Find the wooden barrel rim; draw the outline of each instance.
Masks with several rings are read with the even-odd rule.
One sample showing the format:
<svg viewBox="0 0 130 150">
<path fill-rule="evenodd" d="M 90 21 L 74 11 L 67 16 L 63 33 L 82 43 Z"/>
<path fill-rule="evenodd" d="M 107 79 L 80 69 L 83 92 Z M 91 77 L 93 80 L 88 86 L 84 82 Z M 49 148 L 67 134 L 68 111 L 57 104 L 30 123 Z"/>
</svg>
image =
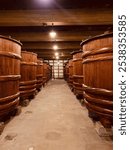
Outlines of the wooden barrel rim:
<svg viewBox="0 0 130 150">
<path fill-rule="evenodd" d="M 39 66 L 43 66 L 43 63 L 41 63 L 37 62 L 38 67 Z"/>
<path fill-rule="evenodd" d="M 33 62 L 29 62 L 21 61 L 21 65 L 35 65 L 36 67 L 37 63 Z"/>
<path fill-rule="evenodd" d="M 84 51 L 83 55 L 82 53 L 82 58 L 84 58 L 91 55 L 101 54 L 106 53 L 112 53 L 113 52 L 113 48 L 111 47 L 106 47 L 99 49 L 95 49 L 87 51 Z"/>
<path fill-rule="evenodd" d="M 4 104 L 0 106 L 0 111 L 6 109 L 7 109 L 8 112 L 8 108 L 12 106 L 13 105 L 17 104 L 19 102 L 19 98 L 16 99 L 8 103 Z"/>
<path fill-rule="evenodd" d="M 113 36 L 113 32 L 105 34 L 103 34 L 92 37 L 81 42 L 80 45 L 82 46 L 87 43 L 94 40 L 99 39 L 105 38 Z"/>
<path fill-rule="evenodd" d="M 3 75 L 5 76 L 0 76 L 0 81 L 10 81 L 19 80 L 21 77 L 21 75 Z"/>
<path fill-rule="evenodd" d="M 15 98 L 19 97 L 20 93 L 19 92 L 13 95 L 2 98 L 0 98 L 0 104 L 7 102 L 13 99 L 17 99 Z"/>
<path fill-rule="evenodd" d="M 0 51 L 0 57 L 3 56 L 5 56 L 13 58 L 20 59 L 21 61 L 21 56 L 15 53 L 10 52 Z"/>
<path fill-rule="evenodd" d="M 32 89 L 24 91 L 20 91 L 20 95 L 28 94 L 28 95 L 33 93 L 37 90 L 36 89 L 37 88 Z"/>
<path fill-rule="evenodd" d="M 113 56 L 100 56 L 102 57 L 94 58 L 88 58 L 84 60 L 83 60 L 82 64 L 83 62 L 83 64 L 92 62 L 96 61 L 100 61 L 113 60 Z"/>
<path fill-rule="evenodd" d="M 20 86 L 19 88 L 21 93 L 21 90 L 28 89 L 32 89 L 36 88 L 36 84 L 32 85 L 28 85 Z"/>
<path fill-rule="evenodd" d="M 112 120 L 113 119 L 113 115 L 108 114 L 104 113 L 98 112 L 94 110 L 88 106 L 88 103 L 84 98 L 84 102 L 88 110 L 96 113 L 97 115 L 98 113 L 98 116 L 102 117 L 100 116 L 107 118 L 107 119 L 111 119 Z"/>
<path fill-rule="evenodd" d="M 72 55 L 79 53 L 82 53 L 84 51 L 80 50 L 76 50 L 76 51 L 71 52 L 71 56 Z"/>
<path fill-rule="evenodd" d="M 22 43 L 21 42 L 14 39 L 13 38 L 1 35 L 0 34 L 0 38 L 6 39 L 14 42 L 20 45 L 21 47 L 22 45 Z"/>
<path fill-rule="evenodd" d="M 8 112 L 10 112 L 16 108 L 18 104 L 14 105 L 9 108 L 7 109 L 9 110 L 4 110 L 0 111 L 0 118 L 2 115 L 2 117 L 8 114 L 10 113 Z"/>
<path fill-rule="evenodd" d="M 38 80 L 31 80 L 29 81 L 20 81 L 20 86 L 25 85 L 36 84 L 36 81 Z"/>
<path fill-rule="evenodd" d="M 4 105 L 4 109 L 1 109 L 0 112 L 0 116 L 5 115 L 12 111 L 13 110 L 18 106 L 19 102 L 19 98 L 18 98 L 12 102 L 8 103 L 9 104 Z"/>
<path fill-rule="evenodd" d="M 73 59 L 73 62 L 80 61 L 82 61 L 82 58 L 77 58 Z"/>
<path fill-rule="evenodd" d="M 82 80 L 83 76 L 84 75 L 73 75 L 73 78 L 81 78 Z"/>
<path fill-rule="evenodd" d="M 73 85 L 74 89 L 78 90 L 83 91 L 83 88 L 81 86 Z"/>
<path fill-rule="evenodd" d="M 82 87 L 82 84 L 77 82 L 73 81 L 73 84 L 76 86 L 78 86 Z"/>
<path fill-rule="evenodd" d="M 5 109 L 1 111 L 0 112 L 0 116 L 6 115 L 7 114 L 11 111 L 13 110 L 18 106 L 19 102 L 19 98 L 17 98 L 13 103 L 9 103 L 9 104 L 6 109 Z"/>
<path fill-rule="evenodd" d="M 37 56 L 37 54 L 33 52 L 25 51 L 21 51 L 21 53 L 25 53 L 30 54 Z"/>
<path fill-rule="evenodd" d="M 107 99 L 102 99 L 94 97 L 89 96 L 85 91 L 83 94 L 85 99 L 89 102 L 92 103 L 100 104 L 106 106 L 111 106 L 112 108 L 113 104 L 113 101 L 111 101 Z"/>
<path fill-rule="evenodd" d="M 112 110 L 105 108 L 97 106 L 94 105 L 87 102 L 88 101 L 84 99 L 85 103 L 87 104 L 89 108 L 87 109 L 91 108 L 93 112 L 94 110 L 96 113 L 100 112 L 98 113 L 103 113 L 105 115 L 103 116 L 108 115 L 112 116 L 113 114 L 113 110 Z"/>
<path fill-rule="evenodd" d="M 100 95 L 104 96 L 102 95 L 107 96 L 111 96 L 112 98 L 113 94 L 113 91 L 105 89 L 97 88 L 91 87 L 84 84 L 82 84 L 82 85 L 84 89 L 84 91 L 96 94 Z"/>
</svg>

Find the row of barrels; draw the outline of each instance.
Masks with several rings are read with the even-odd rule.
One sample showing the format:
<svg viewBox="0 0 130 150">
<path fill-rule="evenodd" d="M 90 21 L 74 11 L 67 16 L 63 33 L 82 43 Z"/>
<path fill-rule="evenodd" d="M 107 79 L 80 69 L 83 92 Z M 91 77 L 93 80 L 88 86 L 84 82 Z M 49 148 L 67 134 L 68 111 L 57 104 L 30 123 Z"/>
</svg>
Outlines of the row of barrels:
<svg viewBox="0 0 130 150">
<path fill-rule="evenodd" d="M 73 52 L 72 54 L 74 59 L 70 59 L 66 64 L 64 70 L 64 75 L 65 79 L 68 83 L 71 89 L 74 93 L 79 99 L 83 99 L 84 105 L 87 107 L 88 111 L 89 117 L 96 121 L 100 121 L 105 128 L 111 128 L 113 124 L 113 34 L 111 33 L 108 33 L 100 35 L 88 39 L 82 42 L 81 45 L 81 49 L 83 50 Z"/>
<path fill-rule="evenodd" d="M 27 103 L 27 101 L 33 98 L 36 94 L 42 87 L 43 84 L 44 86 L 51 77 L 51 70 L 50 66 L 41 59 L 38 59 L 36 53 L 24 51 L 21 51 L 21 48 L 22 44 L 14 39 L 2 36 L 0 36 L 0 121 L 1 121 L 12 112 L 21 104 L 21 105 Z"/>
</svg>

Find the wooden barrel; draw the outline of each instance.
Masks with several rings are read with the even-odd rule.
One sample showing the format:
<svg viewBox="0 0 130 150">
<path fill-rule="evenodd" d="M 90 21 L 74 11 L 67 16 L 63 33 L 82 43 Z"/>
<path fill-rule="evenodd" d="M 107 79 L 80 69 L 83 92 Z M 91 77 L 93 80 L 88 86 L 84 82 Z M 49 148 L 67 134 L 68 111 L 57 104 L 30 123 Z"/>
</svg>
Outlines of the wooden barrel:
<svg viewBox="0 0 130 150">
<path fill-rule="evenodd" d="M 47 63 L 45 62 L 43 62 L 43 86 L 46 84 L 47 80 Z"/>
<path fill-rule="evenodd" d="M 21 43 L 11 38 L 0 36 L 0 122 L 3 118 L 3 117 L 7 115 L 17 107 L 19 103 L 19 86 L 20 72 L 20 68 L 21 50 Z"/>
<path fill-rule="evenodd" d="M 69 77 L 69 63 L 67 61 L 66 68 L 66 80 L 68 83 Z"/>
<path fill-rule="evenodd" d="M 113 34 L 111 33 L 107 33 L 109 34 L 105 34 L 94 37 L 82 42 L 81 45 L 83 49 L 83 66 L 84 86 L 84 98 L 85 102 L 90 114 L 92 114 L 92 116 L 90 117 L 96 116 L 101 122 L 104 126 L 105 127 L 111 127 L 113 118 Z"/>
<path fill-rule="evenodd" d="M 43 80 L 43 60 L 41 59 L 37 59 L 37 75 L 36 76 L 37 80 L 37 84 L 36 88 L 39 92 L 40 91 L 42 86 Z"/>
<path fill-rule="evenodd" d="M 69 74 L 69 70 L 68 63 L 67 61 L 64 65 L 64 78 L 67 82 L 68 80 Z"/>
<path fill-rule="evenodd" d="M 82 99 L 83 97 L 83 86 L 82 88 L 83 80 L 83 71 L 82 56 L 82 50 L 78 51 L 75 51 L 72 53 L 73 57 L 73 84 L 74 92 L 76 96 L 78 99 Z"/>
<path fill-rule="evenodd" d="M 47 65 L 47 82 L 51 79 L 52 75 L 52 68 L 48 63 Z"/>
<path fill-rule="evenodd" d="M 21 102 L 26 99 L 30 99 L 34 98 L 36 91 L 36 81 L 37 83 L 36 76 L 37 58 L 37 54 L 31 52 L 23 51 L 22 50 L 21 56 L 22 54 L 21 66 L 20 70 L 21 74 L 20 87 L 20 96 Z"/>
<path fill-rule="evenodd" d="M 73 60 L 71 58 L 69 61 L 69 85 L 72 91 L 73 91 Z"/>
</svg>

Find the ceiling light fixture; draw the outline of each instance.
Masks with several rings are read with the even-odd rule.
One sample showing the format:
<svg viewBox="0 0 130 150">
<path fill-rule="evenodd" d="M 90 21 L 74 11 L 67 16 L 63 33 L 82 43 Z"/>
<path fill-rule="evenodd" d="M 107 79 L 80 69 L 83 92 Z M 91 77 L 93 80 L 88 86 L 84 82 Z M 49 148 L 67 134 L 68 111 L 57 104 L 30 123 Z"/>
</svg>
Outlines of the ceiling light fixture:
<svg viewBox="0 0 130 150">
<path fill-rule="evenodd" d="M 56 36 L 56 32 L 52 30 L 49 34 L 51 38 L 55 38 Z"/>
<path fill-rule="evenodd" d="M 59 56 L 59 53 L 57 52 L 56 51 L 55 56 Z"/>
<path fill-rule="evenodd" d="M 58 46 L 57 45 L 53 45 L 53 49 L 56 50 L 58 49 Z"/>
<path fill-rule="evenodd" d="M 51 38 L 55 38 L 56 37 L 56 33 L 53 29 L 54 24 L 52 22 L 52 29 L 49 34 Z"/>
<path fill-rule="evenodd" d="M 56 59 L 59 59 L 59 56 L 56 56 Z"/>
</svg>

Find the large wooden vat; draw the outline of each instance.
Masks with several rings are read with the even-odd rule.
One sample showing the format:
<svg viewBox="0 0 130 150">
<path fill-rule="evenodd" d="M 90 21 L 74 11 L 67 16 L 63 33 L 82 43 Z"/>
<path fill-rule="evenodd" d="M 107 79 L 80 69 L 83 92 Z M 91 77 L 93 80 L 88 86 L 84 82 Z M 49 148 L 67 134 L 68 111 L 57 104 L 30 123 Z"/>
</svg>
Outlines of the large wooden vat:
<svg viewBox="0 0 130 150">
<path fill-rule="evenodd" d="M 44 62 L 43 65 L 43 86 L 51 79 L 52 75 L 52 69 L 50 65 L 46 62 Z"/>
<path fill-rule="evenodd" d="M 21 50 L 21 43 L 11 38 L 0 36 L 0 120 L 2 120 L 4 116 L 8 115 L 11 111 L 15 110 L 19 103 L 19 86 L 20 72 L 20 68 Z"/>
<path fill-rule="evenodd" d="M 47 80 L 47 63 L 45 62 L 43 62 L 43 86 L 46 84 Z"/>
<path fill-rule="evenodd" d="M 36 88 L 39 92 L 41 88 L 43 83 L 43 60 L 41 59 L 37 59 L 37 76 L 36 74 L 37 80 L 37 84 Z"/>
<path fill-rule="evenodd" d="M 36 76 L 37 58 L 37 54 L 31 52 L 23 51 L 22 50 L 21 56 L 22 54 L 21 67 L 20 71 L 21 73 L 20 88 L 20 96 L 21 102 L 26 99 L 31 99 L 35 96 L 36 90 L 36 81 L 37 83 Z"/>
<path fill-rule="evenodd" d="M 47 82 L 51 79 L 52 75 L 52 68 L 48 63 L 47 65 Z"/>
<path fill-rule="evenodd" d="M 113 40 L 113 35 L 112 33 L 108 33 L 91 38 L 81 43 L 81 45 L 83 49 L 83 64 L 84 88 L 84 99 L 87 107 L 91 116 L 92 117 L 100 120 L 102 124 L 106 127 L 111 127 L 113 118 Z"/>
<path fill-rule="evenodd" d="M 71 89 L 73 92 L 73 60 L 71 58 L 69 61 L 69 82 L 68 82 Z"/>
<path fill-rule="evenodd" d="M 69 74 L 69 70 L 68 63 L 67 61 L 64 65 L 64 78 L 67 82 L 68 80 Z"/>
<path fill-rule="evenodd" d="M 82 99 L 83 95 L 83 90 L 82 86 L 83 82 L 83 71 L 82 56 L 82 50 L 78 51 L 75 51 L 72 53 L 73 57 L 73 84 L 74 92 L 76 96 L 78 99 Z"/>
</svg>

